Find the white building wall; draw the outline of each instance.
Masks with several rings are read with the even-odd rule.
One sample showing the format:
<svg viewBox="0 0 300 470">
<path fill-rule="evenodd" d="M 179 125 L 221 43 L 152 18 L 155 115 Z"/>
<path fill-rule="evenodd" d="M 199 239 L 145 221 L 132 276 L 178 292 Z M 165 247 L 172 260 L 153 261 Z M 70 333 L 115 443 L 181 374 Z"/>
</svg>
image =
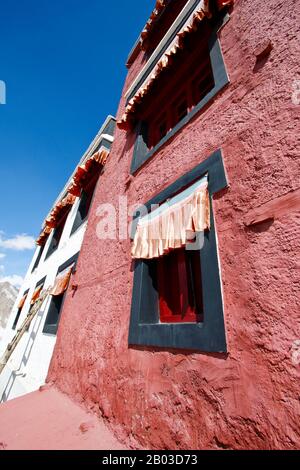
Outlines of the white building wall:
<svg viewBox="0 0 300 470">
<path fill-rule="evenodd" d="M 0 398 L 1 402 L 17 397 L 38 389 L 45 381 L 56 340 L 56 336 L 44 333 L 43 329 L 52 297 L 49 296 L 38 314 L 33 320 L 28 332 L 25 333 L 5 368 L 0 376 Z M 46 276 L 44 288 L 52 286 L 55 280 L 59 267 L 80 251 L 87 223 L 82 224 L 70 237 L 71 230 L 76 216 L 79 203 L 78 197 L 68 216 L 58 248 L 52 255 L 45 259 L 50 243 L 53 231 L 49 236 L 43 251 L 42 257 L 37 268 L 31 273 L 39 249 L 36 250 L 15 304 L 12 310 L 4 336 L 0 346 L 1 355 L 17 331 L 12 328 L 18 309 L 18 305 L 24 293 L 29 289 L 27 298 L 18 322 L 17 329 L 22 323 L 30 310 L 30 301 L 37 283 Z"/>
<path fill-rule="evenodd" d="M 27 333 L 25 333 L 0 376 L 0 403 L 36 390 L 45 383 L 56 340 L 56 336 L 42 332 L 51 302 L 51 295 L 42 306 L 38 314 L 33 320 Z M 11 313 L 6 330 L 0 343 L 0 358 L 29 312 L 31 299 L 37 284 L 40 280 L 46 277 L 44 288 L 53 286 L 59 267 L 80 251 L 87 224 L 85 221 L 72 235 L 71 233 L 79 205 L 81 199 L 77 198 L 68 215 L 58 248 L 45 260 L 53 233 L 53 229 L 47 240 L 38 266 L 32 273 L 32 270 L 39 252 L 39 247 L 35 252 L 17 299 Z M 109 115 L 99 132 L 79 162 L 81 164 L 91 156 L 104 139 L 108 142 L 113 142 L 113 136 L 102 132 L 116 119 Z M 28 295 L 17 325 L 16 330 L 11 329 L 18 311 L 18 305 L 24 294 L 29 289 Z M 71 177 L 56 202 L 60 201 L 71 181 Z"/>
</svg>

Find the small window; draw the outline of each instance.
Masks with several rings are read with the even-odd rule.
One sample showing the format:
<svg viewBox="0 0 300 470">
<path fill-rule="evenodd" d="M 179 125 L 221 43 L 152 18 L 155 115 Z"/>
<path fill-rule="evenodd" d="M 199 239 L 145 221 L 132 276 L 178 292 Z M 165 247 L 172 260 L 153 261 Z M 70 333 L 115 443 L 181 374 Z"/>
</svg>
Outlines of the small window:
<svg viewBox="0 0 300 470">
<path fill-rule="evenodd" d="M 15 330 L 17 326 L 19 320 L 22 312 L 22 308 L 18 308 L 17 314 L 13 325 L 12 329 Z"/>
<path fill-rule="evenodd" d="M 45 324 L 43 329 L 43 333 L 52 334 L 52 335 L 56 335 L 58 327 L 60 316 L 64 298 L 64 294 L 61 295 L 53 297 L 52 298 L 47 316 Z"/>
<path fill-rule="evenodd" d="M 69 206 L 62 216 L 57 226 L 53 231 L 52 236 L 46 257 L 47 258 L 56 251 L 59 245 L 60 240 L 64 229 L 67 218 L 70 211 L 70 207 Z"/>
<path fill-rule="evenodd" d="M 46 241 L 42 246 L 39 247 L 38 255 L 37 256 L 32 269 L 32 272 L 37 268 L 40 262 L 43 252 L 45 245 Z"/>
<path fill-rule="evenodd" d="M 92 201 L 93 197 L 100 173 L 100 170 L 97 166 L 95 169 L 96 173 L 93 177 L 83 188 L 78 209 L 72 229 L 71 233 L 73 234 L 86 220 L 88 216 Z"/>
<path fill-rule="evenodd" d="M 16 315 L 12 328 L 14 330 L 15 330 L 19 320 L 22 310 L 22 308 L 19 308 Z"/>
<path fill-rule="evenodd" d="M 174 110 L 172 127 L 173 127 L 185 117 L 188 113 L 188 103 L 187 96 L 184 94 L 179 97 L 175 102 L 173 106 L 174 106 Z"/>
<path fill-rule="evenodd" d="M 28 295 L 29 290 L 28 290 L 26 291 L 25 291 L 19 304 L 18 307 L 17 313 L 13 324 L 12 329 L 15 330 L 16 328 L 21 314 L 26 300 Z"/>
<path fill-rule="evenodd" d="M 58 328 L 61 315 L 62 309 L 68 286 L 70 279 L 70 273 L 74 272 L 78 260 L 79 252 L 69 259 L 63 264 L 58 269 L 56 281 L 58 281 L 61 276 L 65 279 L 63 286 L 59 285 L 59 290 L 56 295 L 52 292 L 51 301 L 43 329 L 43 333 L 54 335 L 56 335 Z M 65 282 L 67 278 L 67 282 Z"/>
</svg>

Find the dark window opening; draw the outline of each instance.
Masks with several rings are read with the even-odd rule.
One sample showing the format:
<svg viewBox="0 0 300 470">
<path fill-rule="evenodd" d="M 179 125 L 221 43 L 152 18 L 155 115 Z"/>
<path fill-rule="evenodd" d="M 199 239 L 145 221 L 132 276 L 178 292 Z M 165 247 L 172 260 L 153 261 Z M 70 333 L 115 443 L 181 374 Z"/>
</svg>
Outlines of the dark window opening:
<svg viewBox="0 0 300 470">
<path fill-rule="evenodd" d="M 151 131 L 149 137 L 149 142 L 145 143 L 151 147 L 153 147 L 157 141 L 159 141 L 163 138 L 164 138 L 168 131 L 169 130 L 168 125 L 168 119 L 166 113 L 163 113 L 151 128 Z"/>
<path fill-rule="evenodd" d="M 64 300 L 67 292 L 66 288 L 65 292 L 60 295 L 51 297 L 51 301 L 45 322 L 43 329 L 43 333 L 51 334 L 52 335 L 56 335 L 58 328 L 63 306 Z M 79 252 L 78 252 L 60 266 L 58 270 L 57 275 L 61 274 L 64 271 L 72 267 L 72 273 L 74 273 L 76 268 L 77 260 L 78 260 Z"/>
<path fill-rule="evenodd" d="M 185 117 L 188 113 L 188 103 L 187 96 L 181 96 L 175 103 L 174 107 L 175 109 L 173 125 L 172 127 L 173 127 Z"/>
<path fill-rule="evenodd" d="M 32 269 L 32 272 L 37 268 L 40 262 L 43 252 L 47 239 L 43 245 L 39 247 L 39 251 L 36 259 Z"/>
<path fill-rule="evenodd" d="M 64 298 L 65 294 L 64 294 L 57 296 L 53 296 L 50 305 L 49 309 L 43 330 L 43 334 L 44 333 L 55 335 L 57 332 L 60 316 Z"/>
<path fill-rule="evenodd" d="M 160 124 L 159 129 L 159 138 L 162 139 L 167 133 L 167 123 L 168 122 L 164 121 Z"/>
<path fill-rule="evenodd" d="M 14 330 L 15 330 L 21 314 L 22 310 L 22 308 L 19 308 L 16 315 L 12 328 Z"/>
<path fill-rule="evenodd" d="M 159 303 L 160 323 L 178 323 L 182 322 L 191 323 L 199 322 L 203 321 L 202 283 L 201 278 L 201 271 L 199 251 L 190 251 L 183 248 L 173 251 L 157 260 L 157 283 Z"/>
<path fill-rule="evenodd" d="M 12 328 L 14 330 L 16 329 L 19 319 L 23 309 L 23 305 L 21 308 L 18 308 L 17 312 Z M 22 297 L 24 298 L 28 294 L 29 290 L 25 291 Z"/>
<path fill-rule="evenodd" d="M 82 190 L 80 201 L 77 213 L 74 222 L 71 233 L 72 234 L 85 222 L 88 216 L 92 201 L 101 170 L 101 168 L 98 164 L 94 169 L 93 173 L 93 177 L 85 184 Z"/>
<path fill-rule="evenodd" d="M 211 64 L 207 63 L 205 66 L 205 70 L 200 72 L 201 73 L 196 74 L 195 79 L 194 77 L 191 84 L 192 98 L 192 106 L 194 106 L 201 101 L 212 88 L 212 73 Z"/>
<path fill-rule="evenodd" d="M 36 303 L 40 297 L 42 291 L 43 291 L 46 278 L 45 276 L 44 278 L 39 281 L 36 285 L 35 288 L 31 301 L 32 302 L 30 306 L 29 313 L 30 313 L 35 306 Z M 28 332 L 31 325 L 29 323 L 26 329 L 27 333 Z M 36 291 L 37 293 L 37 295 L 35 297 Z M 40 291 L 37 292 L 37 289 L 38 290 Z"/>
<path fill-rule="evenodd" d="M 55 252 L 59 245 L 60 240 L 63 232 L 66 221 L 67 218 L 70 211 L 70 206 L 66 206 L 68 207 L 65 209 L 57 226 L 54 230 L 52 234 L 52 236 L 46 257 L 47 258 L 52 254 Z"/>
</svg>

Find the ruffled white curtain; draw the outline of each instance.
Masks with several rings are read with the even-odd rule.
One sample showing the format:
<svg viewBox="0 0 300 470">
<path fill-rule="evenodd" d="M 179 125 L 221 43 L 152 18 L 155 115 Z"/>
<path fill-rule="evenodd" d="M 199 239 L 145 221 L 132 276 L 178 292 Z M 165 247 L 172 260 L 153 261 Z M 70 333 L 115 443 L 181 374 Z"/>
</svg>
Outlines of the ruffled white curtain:
<svg viewBox="0 0 300 470">
<path fill-rule="evenodd" d="M 182 247 L 194 239 L 196 232 L 201 232 L 210 228 L 210 207 L 208 189 L 207 176 L 202 180 L 168 201 L 158 208 L 139 220 L 133 242 L 132 249 L 132 257 L 138 259 L 150 259 L 162 256 L 171 250 Z"/>
</svg>

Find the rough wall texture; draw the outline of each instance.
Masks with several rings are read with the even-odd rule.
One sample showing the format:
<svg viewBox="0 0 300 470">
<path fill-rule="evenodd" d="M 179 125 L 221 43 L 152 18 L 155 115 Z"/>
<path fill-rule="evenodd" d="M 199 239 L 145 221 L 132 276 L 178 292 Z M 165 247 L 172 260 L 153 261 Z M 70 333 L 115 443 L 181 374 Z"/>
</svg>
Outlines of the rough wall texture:
<svg viewBox="0 0 300 470">
<path fill-rule="evenodd" d="M 106 418 L 118 437 L 130 446 L 152 448 L 300 448 L 299 412 L 299 377 L 300 367 L 292 356 L 294 342 L 300 338 L 298 287 L 299 283 L 299 204 L 285 214 L 279 211 L 275 218 L 247 227 L 245 223 L 256 208 L 296 190 L 299 186 L 298 134 L 300 106 L 292 103 L 293 82 L 299 78 L 299 2 L 282 0 L 254 1 L 239 0 L 236 4 L 230 20 L 220 32 L 220 41 L 231 83 L 208 109 L 193 120 L 137 172 L 130 185 L 126 186 L 133 150 L 134 136 L 117 130 L 109 162 L 97 190 L 76 276 L 78 289 L 74 296 L 69 295 L 65 304 L 48 380 L 55 382 L 56 386 Z M 128 333 L 133 277 L 129 241 L 98 240 L 96 236 L 97 208 L 100 203 L 109 202 L 118 205 L 118 196 L 126 194 L 130 203 L 146 201 L 211 154 L 217 148 L 221 148 L 230 185 L 229 189 L 215 196 L 213 203 L 217 229 L 229 352 L 228 356 L 128 348 Z M 257 63 L 256 55 L 267 37 L 272 41 L 273 49 L 269 57 Z M 142 64 L 139 57 L 131 70 L 125 89 Z M 123 98 L 118 112 L 120 117 L 125 107 Z"/>
</svg>

